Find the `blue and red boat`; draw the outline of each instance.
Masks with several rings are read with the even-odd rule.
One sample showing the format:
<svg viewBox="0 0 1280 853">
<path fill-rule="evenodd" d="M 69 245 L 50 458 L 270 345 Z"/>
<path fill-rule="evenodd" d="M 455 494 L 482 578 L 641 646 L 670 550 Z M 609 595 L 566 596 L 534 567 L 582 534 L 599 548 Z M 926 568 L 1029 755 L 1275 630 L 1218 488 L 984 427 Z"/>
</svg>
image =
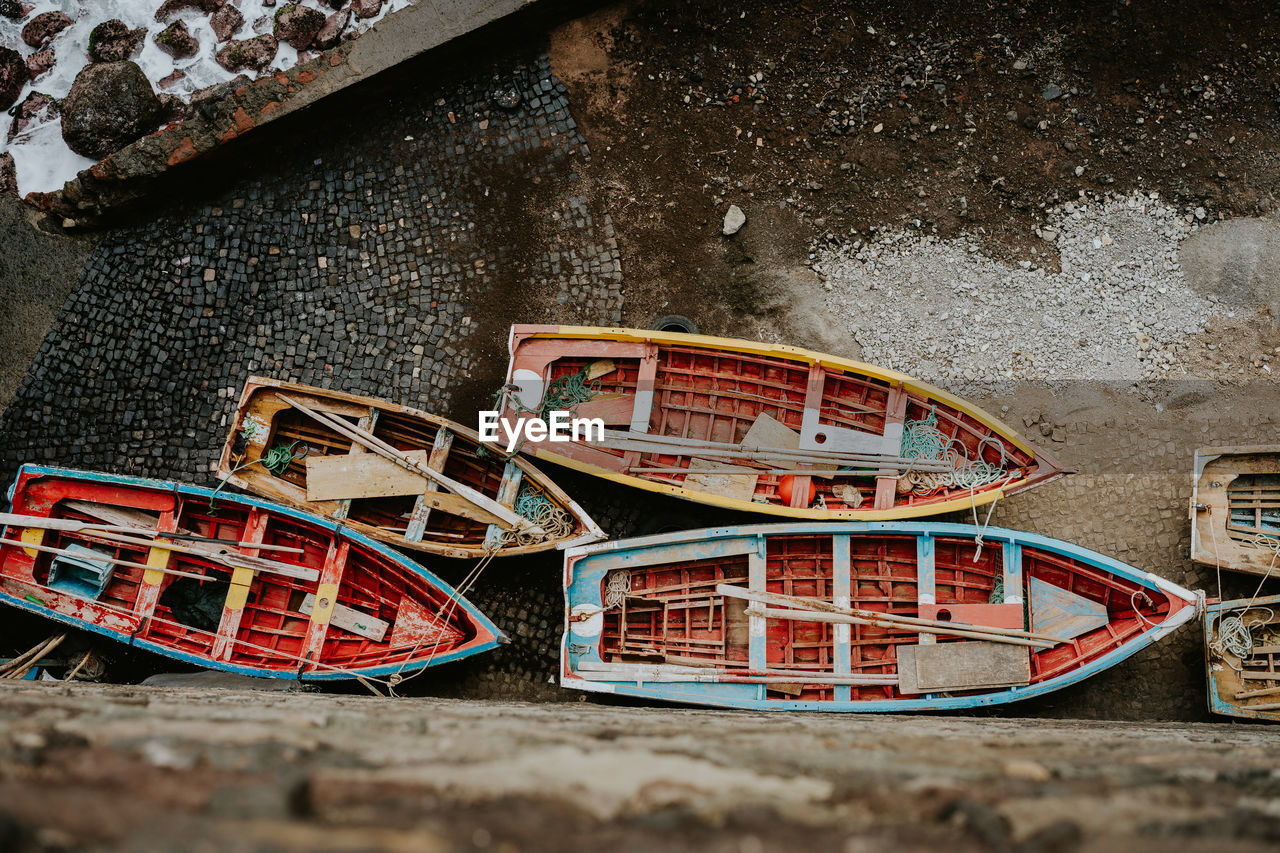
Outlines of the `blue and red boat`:
<svg viewBox="0 0 1280 853">
<path fill-rule="evenodd" d="M 9 494 L 12 511 L 0 518 L 0 602 L 191 664 L 243 674 L 314 681 L 363 678 L 394 681 L 431 665 L 454 661 L 492 648 L 506 640 L 497 627 L 439 577 L 383 544 L 332 521 L 263 500 L 181 484 L 98 473 L 24 465 Z"/>
<path fill-rule="evenodd" d="M 600 543 L 565 552 L 566 620 L 560 682 L 569 688 L 690 704 L 758 710 L 892 712 L 973 708 L 1042 696 L 1122 662 L 1194 618 L 1203 609 L 1202 595 L 1088 549 L 1030 533 L 949 523 L 899 521 L 735 526 Z"/>
</svg>

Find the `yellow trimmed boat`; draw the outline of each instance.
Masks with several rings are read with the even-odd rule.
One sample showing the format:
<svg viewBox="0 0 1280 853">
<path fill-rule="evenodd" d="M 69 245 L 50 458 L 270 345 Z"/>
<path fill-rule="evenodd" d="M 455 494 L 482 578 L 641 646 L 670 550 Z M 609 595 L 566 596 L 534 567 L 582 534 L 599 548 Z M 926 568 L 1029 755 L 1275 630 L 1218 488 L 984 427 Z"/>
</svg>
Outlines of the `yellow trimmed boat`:
<svg viewBox="0 0 1280 853">
<path fill-rule="evenodd" d="M 811 520 L 888 520 L 967 510 L 1070 473 L 1052 456 L 1020 439 L 1012 429 L 984 411 L 937 388 L 891 370 L 794 347 L 709 336 L 619 328 L 513 325 L 501 417 L 525 434 L 523 420 L 545 420 L 558 411 L 602 422 L 604 429 L 563 442 L 525 438 L 520 450 L 542 459 L 631 486 L 722 507 Z"/>
</svg>

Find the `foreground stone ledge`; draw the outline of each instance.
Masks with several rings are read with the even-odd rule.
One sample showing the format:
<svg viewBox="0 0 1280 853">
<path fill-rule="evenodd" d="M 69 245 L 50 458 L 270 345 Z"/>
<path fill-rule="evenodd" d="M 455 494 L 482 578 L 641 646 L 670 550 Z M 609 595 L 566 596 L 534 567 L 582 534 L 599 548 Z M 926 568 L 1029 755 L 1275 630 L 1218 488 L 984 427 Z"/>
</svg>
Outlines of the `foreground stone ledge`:
<svg viewBox="0 0 1280 853">
<path fill-rule="evenodd" d="M 163 178 L 175 178 L 171 172 L 265 124 L 292 113 L 350 85 L 421 54 L 527 6 L 534 0 L 420 0 L 413 5 L 388 16 L 369 31 L 290 69 L 254 79 L 242 75 L 192 100 L 188 118 L 171 124 L 106 157 L 52 193 L 27 193 L 26 201 L 45 212 L 69 221 L 65 225 L 81 224 L 147 197 Z"/>
</svg>

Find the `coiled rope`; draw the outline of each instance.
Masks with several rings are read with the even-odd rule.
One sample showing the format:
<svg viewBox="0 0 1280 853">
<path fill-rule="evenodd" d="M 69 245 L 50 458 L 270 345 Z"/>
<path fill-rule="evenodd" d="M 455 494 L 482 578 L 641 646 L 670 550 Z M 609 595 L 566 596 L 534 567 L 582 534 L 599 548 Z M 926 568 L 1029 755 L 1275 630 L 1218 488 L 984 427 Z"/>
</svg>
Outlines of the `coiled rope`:
<svg viewBox="0 0 1280 853">
<path fill-rule="evenodd" d="M 500 412 L 508 402 L 514 412 L 532 414 L 545 422 L 552 411 L 565 411 L 572 417 L 581 403 L 591 400 L 600 390 L 600 380 L 590 381 L 589 374 L 592 364 L 586 364 L 576 373 L 563 375 L 549 383 L 537 408 L 529 408 L 523 405 L 517 394 L 508 392 L 520 390 L 518 385 L 505 385 L 495 395 L 495 406 Z M 526 438 L 526 434 L 522 433 L 520 440 L 511 454 L 501 457 L 507 460 L 518 454 Z M 482 444 L 477 455 L 483 458 L 494 453 Z"/>
<path fill-rule="evenodd" d="M 967 449 L 958 439 L 945 435 L 937 426 L 938 420 L 935 407 L 922 419 L 908 420 L 904 426 L 900 456 L 908 460 L 943 461 L 950 470 L 941 472 L 906 471 L 899 479 L 910 486 L 909 491 L 919 496 L 924 496 L 947 487 L 974 490 L 998 481 L 1006 475 L 1008 460 L 1002 441 L 990 436 L 983 437 L 979 442 L 973 459 L 969 458 Z M 999 463 L 990 463 L 983 458 L 987 450 L 994 450 L 999 458 Z"/>
</svg>

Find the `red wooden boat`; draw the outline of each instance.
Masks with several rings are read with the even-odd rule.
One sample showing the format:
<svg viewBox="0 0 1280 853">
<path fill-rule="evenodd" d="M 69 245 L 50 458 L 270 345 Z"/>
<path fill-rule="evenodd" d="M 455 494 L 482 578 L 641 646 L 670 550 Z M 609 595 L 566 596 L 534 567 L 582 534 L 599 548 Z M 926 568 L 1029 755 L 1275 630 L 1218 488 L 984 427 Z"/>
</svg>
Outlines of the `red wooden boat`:
<svg viewBox="0 0 1280 853">
<path fill-rule="evenodd" d="M 11 512 L 0 519 L 5 526 L 0 548 L 0 601 L 141 648 L 197 665 L 250 675 L 319 680 L 396 677 L 492 648 L 506 639 L 485 616 L 435 575 L 382 544 L 316 516 L 254 498 L 213 492 L 189 485 L 28 465 L 21 468 L 10 494 Z"/>
<path fill-rule="evenodd" d="M 625 484 L 701 502 L 748 511 L 816 520 L 885 520 L 964 510 L 1055 479 L 1068 472 L 1053 457 L 1021 440 L 1012 429 L 966 401 L 894 371 L 797 348 L 740 340 L 630 329 L 513 325 L 503 418 L 512 423 L 564 409 L 579 418 L 600 418 L 608 429 L 604 440 L 526 440 L 521 449 L 544 459 Z"/>
<path fill-rule="evenodd" d="M 602 543 L 565 552 L 566 630 L 560 682 L 566 687 L 685 703 L 764 710 L 883 712 L 969 708 L 1026 699 L 1065 687 L 1124 660 L 1194 618 L 1203 607 L 1203 595 L 1079 546 L 1026 532 L 926 521 L 736 525 Z"/>
</svg>

